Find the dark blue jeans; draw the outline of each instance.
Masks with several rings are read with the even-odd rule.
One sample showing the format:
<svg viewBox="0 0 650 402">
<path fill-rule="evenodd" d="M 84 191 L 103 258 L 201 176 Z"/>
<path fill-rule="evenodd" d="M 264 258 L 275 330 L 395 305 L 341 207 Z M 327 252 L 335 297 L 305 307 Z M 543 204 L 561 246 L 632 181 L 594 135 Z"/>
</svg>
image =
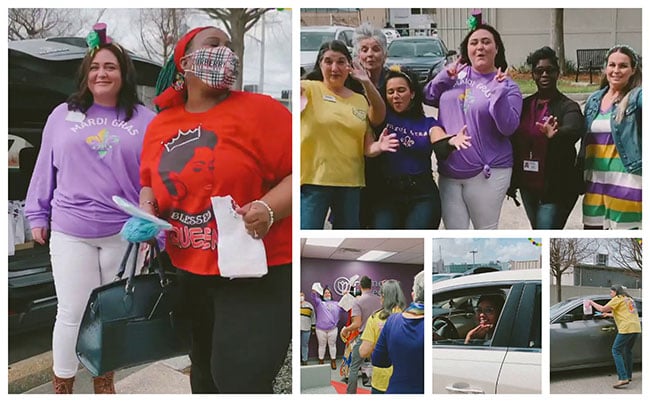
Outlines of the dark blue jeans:
<svg viewBox="0 0 650 402">
<path fill-rule="evenodd" d="M 524 189 L 520 188 L 520 192 L 526 213 L 531 225 L 532 229 L 563 229 L 570 214 L 573 206 L 573 203 L 570 210 L 567 206 L 559 203 L 542 203 L 538 196 Z"/>
<path fill-rule="evenodd" d="M 632 350 L 638 334 L 634 333 L 624 334 L 618 333 L 612 347 L 612 352 L 619 380 L 623 381 L 632 379 L 633 357 Z"/>
<path fill-rule="evenodd" d="M 416 179 L 411 186 L 386 187 L 387 191 L 374 201 L 373 225 L 374 229 L 438 229 L 441 218 L 441 202 L 438 188 L 431 176 L 427 175 Z"/>
<path fill-rule="evenodd" d="M 330 209 L 333 217 L 332 229 L 359 229 L 359 220 L 360 188 L 356 187 L 345 187 L 312 185 L 306 184 L 301 186 L 301 229 L 323 229 L 328 210 Z"/>
</svg>

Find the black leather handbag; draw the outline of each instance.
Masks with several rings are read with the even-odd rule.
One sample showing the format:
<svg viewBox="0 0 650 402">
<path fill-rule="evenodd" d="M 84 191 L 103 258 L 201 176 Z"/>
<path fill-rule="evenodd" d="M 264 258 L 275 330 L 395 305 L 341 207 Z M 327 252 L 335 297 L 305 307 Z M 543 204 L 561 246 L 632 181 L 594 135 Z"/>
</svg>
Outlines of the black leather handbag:
<svg viewBox="0 0 650 402">
<path fill-rule="evenodd" d="M 118 369 L 187 354 L 190 348 L 190 322 L 181 311 L 182 297 L 176 274 L 165 272 L 161 261 L 160 250 L 152 246 L 149 261 L 149 273 L 135 276 L 137 256 L 139 245 L 131 243 L 128 247 L 114 282 L 99 287 L 93 290 L 89 298 L 80 326 L 76 348 L 77 355 L 82 364 L 95 376 Z M 122 279 L 130 253 L 135 249 L 131 272 L 126 279 Z"/>
</svg>

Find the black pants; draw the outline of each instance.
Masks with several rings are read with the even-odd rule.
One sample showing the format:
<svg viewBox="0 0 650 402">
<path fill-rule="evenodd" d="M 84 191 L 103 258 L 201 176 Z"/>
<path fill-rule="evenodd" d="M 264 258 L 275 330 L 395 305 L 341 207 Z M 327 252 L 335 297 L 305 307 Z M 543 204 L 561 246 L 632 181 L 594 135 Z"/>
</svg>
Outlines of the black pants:
<svg viewBox="0 0 650 402">
<path fill-rule="evenodd" d="M 291 339 L 291 264 L 269 267 L 269 272 L 265 277 L 249 279 L 229 279 L 213 276 L 203 276 L 181 271 L 181 284 L 185 293 L 187 312 L 192 316 L 191 380 L 192 393 L 272 393 L 274 379 L 282 365 Z"/>
</svg>

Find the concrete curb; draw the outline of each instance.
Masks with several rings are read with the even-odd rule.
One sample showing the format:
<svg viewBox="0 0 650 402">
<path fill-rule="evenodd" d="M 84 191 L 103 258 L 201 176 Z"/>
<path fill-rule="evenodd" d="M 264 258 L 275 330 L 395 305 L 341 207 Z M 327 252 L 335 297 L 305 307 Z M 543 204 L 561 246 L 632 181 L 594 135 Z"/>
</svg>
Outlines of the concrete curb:
<svg viewBox="0 0 650 402">
<path fill-rule="evenodd" d="M 17 362 L 9 365 L 8 374 L 8 394 L 14 394 L 23 393 L 38 386 L 50 382 L 52 377 L 52 352 L 50 351 Z"/>
</svg>

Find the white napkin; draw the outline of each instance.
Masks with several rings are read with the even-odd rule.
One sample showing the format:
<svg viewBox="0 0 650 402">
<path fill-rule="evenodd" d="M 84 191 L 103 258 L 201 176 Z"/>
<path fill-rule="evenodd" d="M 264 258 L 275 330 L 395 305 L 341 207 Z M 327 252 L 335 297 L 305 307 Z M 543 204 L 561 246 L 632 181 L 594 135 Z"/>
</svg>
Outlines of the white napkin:
<svg viewBox="0 0 650 402">
<path fill-rule="evenodd" d="M 352 309 L 354 302 L 355 298 L 351 295 L 349 293 L 345 293 L 341 299 L 338 304 L 343 310 L 348 311 Z"/>
<path fill-rule="evenodd" d="M 265 276 L 268 271 L 265 248 L 262 239 L 255 239 L 246 231 L 242 216 L 236 213 L 235 204 L 231 195 L 221 197 L 217 196 L 211 198 L 218 231 L 218 264 L 221 276 L 233 279 L 238 278 L 255 278 Z"/>
<path fill-rule="evenodd" d="M 315 282 L 312 286 L 312 290 L 315 290 L 318 294 L 322 296 L 324 291 L 320 282 Z"/>
</svg>

